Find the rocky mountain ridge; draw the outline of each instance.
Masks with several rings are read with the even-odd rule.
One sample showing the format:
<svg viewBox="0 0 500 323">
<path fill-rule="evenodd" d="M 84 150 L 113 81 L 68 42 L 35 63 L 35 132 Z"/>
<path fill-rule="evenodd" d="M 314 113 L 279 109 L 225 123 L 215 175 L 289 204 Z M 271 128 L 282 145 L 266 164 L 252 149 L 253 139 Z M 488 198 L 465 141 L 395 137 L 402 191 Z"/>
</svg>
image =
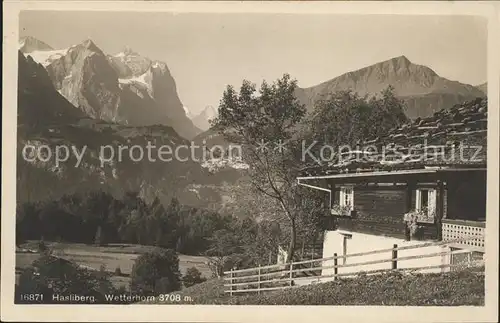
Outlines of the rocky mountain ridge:
<svg viewBox="0 0 500 323">
<path fill-rule="evenodd" d="M 189 160 L 184 161 L 178 160 L 166 161 L 158 160 L 158 150 L 153 147 L 151 154 L 155 160 L 151 160 L 147 157 L 136 160 L 126 149 L 121 160 L 117 154 L 119 147 L 129 147 L 137 146 L 145 148 L 150 143 L 156 147 L 168 146 L 174 149 L 179 146 L 188 144 L 187 140 L 179 136 L 173 128 L 164 125 L 142 126 L 132 126 L 108 122 L 88 117 L 83 111 L 74 107 L 54 86 L 46 69 L 40 64 L 19 52 L 17 158 L 17 200 L 21 202 L 25 201 L 56 200 L 66 194 L 103 190 L 119 196 L 128 191 L 136 191 L 149 202 L 157 196 L 166 203 L 175 195 L 183 204 L 204 207 L 217 207 L 220 197 L 216 190 L 221 181 L 217 174 L 211 173 L 198 162 Z M 68 147 L 70 157 L 59 163 L 55 160 L 56 153 L 61 151 L 62 147 Z M 103 163 L 102 147 L 111 147 L 106 152 L 109 160 Z M 35 158 L 33 148 L 42 153 L 42 158 Z M 80 160 L 73 152 L 82 153 Z M 111 148 L 115 155 L 111 158 Z"/>
<path fill-rule="evenodd" d="M 33 37 L 29 36 L 24 36 L 26 37 L 21 37 L 19 41 L 19 50 L 24 53 L 30 53 L 34 51 L 50 51 L 54 50 L 51 46 Z"/>
<path fill-rule="evenodd" d="M 88 39 L 79 44 L 60 50 L 54 50 L 49 46 L 31 37 L 21 40 L 20 49 L 26 56 L 30 56 L 45 67 L 56 89 L 76 107 L 92 118 L 124 124 L 141 126 L 159 124 L 170 125 L 184 138 L 190 139 L 201 132 L 186 115 L 181 102 L 177 93 L 175 81 L 170 73 L 166 63 L 152 60 L 128 49 L 114 56 L 106 55 L 92 40 Z"/>
</svg>

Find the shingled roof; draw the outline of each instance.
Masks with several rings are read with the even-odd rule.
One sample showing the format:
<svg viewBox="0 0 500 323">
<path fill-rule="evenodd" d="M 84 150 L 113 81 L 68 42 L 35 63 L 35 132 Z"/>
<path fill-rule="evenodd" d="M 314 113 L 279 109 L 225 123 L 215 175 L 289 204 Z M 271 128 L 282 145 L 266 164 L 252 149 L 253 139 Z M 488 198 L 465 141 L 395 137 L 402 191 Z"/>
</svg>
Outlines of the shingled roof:
<svg viewBox="0 0 500 323">
<path fill-rule="evenodd" d="M 487 137 L 487 98 L 477 98 L 477 99 L 453 106 L 451 109 L 443 109 L 426 118 L 418 118 L 391 131 L 383 137 L 374 138 L 349 149 L 339 151 L 330 162 L 305 168 L 301 176 L 307 176 L 382 171 L 425 168 L 431 166 L 462 167 L 485 167 L 486 163 Z"/>
</svg>

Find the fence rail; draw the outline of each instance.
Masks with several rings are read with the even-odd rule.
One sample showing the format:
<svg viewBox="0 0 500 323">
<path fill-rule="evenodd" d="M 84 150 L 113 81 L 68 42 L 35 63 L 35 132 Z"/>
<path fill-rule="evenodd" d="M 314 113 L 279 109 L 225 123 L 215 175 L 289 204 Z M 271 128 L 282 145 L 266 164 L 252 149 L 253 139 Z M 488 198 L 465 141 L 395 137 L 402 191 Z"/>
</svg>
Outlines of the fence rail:
<svg viewBox="0 0 500 323">
<path fill-rule="evenodd" d="M 333 280 L 343 277 L 355 276 L 362 272 L 366 274 L 374 274 L 395 271 L 415 271 L 434 270 L 438 269 L 442 271 L 464 266 L 464 264 L 455 264 L 450 260 L 457 255 L 468 255 L 466 266 L 474 266 L 482 264 L 482 262 L 472 261 L 472 250 L 452 250 L 449 246 L 454 244 L 461 243 L 470 239 L 477 239 L 477 237 L 468 237 L 448 241 L 430 242 L 400 247 L 395 245 L 391 248 L 341 255 L 334 254 L 330 257 L 259 267 L 228 271 L 224 272 L 225 292 L 230 294 L 251 293 L 260 293 L 264 291 L 271 291 L 303 285 L 302 282 L 309 283 L 321 282 L 323 280 Z M 372 255 L 382 255 L 386 253 L 390 253 L 387 258 L 339 264 L 339 260 Z M 440 257 L 441 264 L 425 264 L 409 267 L 404 265 L 409 261 L 436 257 Z M 432 250 L 421 254 L 400 256 L 399 251 L 428 248 L 430 247 L 443 247 L 443 251 Z M 370 265 L 377 265 L 380 264 L 389 264 L 386 268 L 362 270 L 355 268 Z M 320 271 L 319 276 L 306 276 L 300 277 L 300 275 L 312 271 Z M 339 269 L 346 268 L 353 270 L 339 273 Z M 303 264 L 311 264 L 311 267 L 304 267 Z M 326 270 L 334 271 L 325 273 Z"/>
</svg>

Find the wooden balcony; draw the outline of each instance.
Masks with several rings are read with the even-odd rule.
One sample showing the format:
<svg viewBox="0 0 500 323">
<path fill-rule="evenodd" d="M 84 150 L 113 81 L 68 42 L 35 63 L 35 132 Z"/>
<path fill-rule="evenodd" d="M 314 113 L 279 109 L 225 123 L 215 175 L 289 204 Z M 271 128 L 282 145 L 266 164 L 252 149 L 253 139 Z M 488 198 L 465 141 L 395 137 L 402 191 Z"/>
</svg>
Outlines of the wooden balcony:
<svg viewBox="0 0 500 323">
<path fill-rule="evenodd" d="M 463 220 L 447 219 L 442 219 L 442 241 L 450 241 L 460 239 L 467 239 L 466 241 L 454 243 L 450 246 L 463 249 L 469 249 L 475 251 L 484 252 L 485 242 L 485 222 Z"/>
</svg>

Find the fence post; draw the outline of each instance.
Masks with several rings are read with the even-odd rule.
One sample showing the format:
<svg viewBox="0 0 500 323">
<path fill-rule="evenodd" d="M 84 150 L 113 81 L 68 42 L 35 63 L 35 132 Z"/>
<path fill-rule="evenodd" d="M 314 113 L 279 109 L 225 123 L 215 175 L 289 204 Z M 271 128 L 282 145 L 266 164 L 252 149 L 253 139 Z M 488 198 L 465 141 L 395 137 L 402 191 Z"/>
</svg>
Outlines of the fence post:
<svg viewBox="0 0 500 323">
<path fill-rule="evenodd" d="M 233 270 L 231 267 L 230 272 L 230 278 L 229 283 L 230 281 L 229 285 L 230 283 L 230 296 L 232 296 L 233 292 L 232 293 L 233 289 L 233 285 L 232 287 L 233 281 Z"/>
<path fill-rule="evenodd" d="M 258 293 L 260 296 L 261 290 L 260 292 L 261 286 L 261 266 L 259 263 L 258 272 Z"/>
<path fill-rule="evenodd" d="M 289 286 L 293 286 L 293 262 L 290 262 L 290 266 L 289 281 Z"/>
<path fill-rule="evenodd" d="M 334 253 L 334 280 L 337 280 L 338 268 L 338 264 L 337 253 Z"/>
<path fill-rule="evenodd" d="M 450 245 L 445 245 L 444 248 L 446 249 L 446 253 L 443 257 L 442 263 L 443 267 L 441 272 L 447 272 L 452 271 L 453 267 L 452 266 L 453 262 L 452 255 L 452 248 L 448 246 Z"/>
<path fill-rule="evenodd" d="M 392 270 L 397 269 L 397 265 L 398 249 L 397 251 L 398 245 L 396 244 L 393 245 L 392 256 Z"/>
</svg>

